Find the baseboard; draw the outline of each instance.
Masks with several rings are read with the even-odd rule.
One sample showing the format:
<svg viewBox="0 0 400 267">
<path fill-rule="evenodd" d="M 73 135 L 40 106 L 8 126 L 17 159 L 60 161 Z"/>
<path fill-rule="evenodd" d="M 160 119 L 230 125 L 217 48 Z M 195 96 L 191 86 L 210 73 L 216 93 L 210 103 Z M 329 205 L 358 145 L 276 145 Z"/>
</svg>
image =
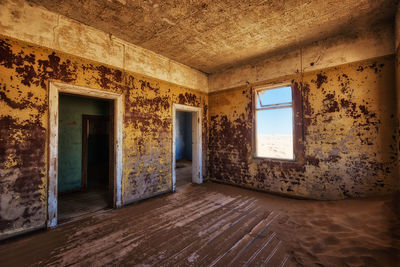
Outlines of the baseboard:
<svg viewBox="0 0 400 267">
<path fill-rule="evenodd" d="M 228 185 L 240 188 L 254 191 L 262 193 L 265 193 L 277 196 L 289 198 L 293 199 L 304 200 L 317 200 L 315 199 L 299 196 L 291 195 L 283 193 L 276 192 L 265 190 L 254 188 L 250 186 L 242 185 L 226 181 L 224 181 L 214 178 L 207 178 L 207 181 L 216 183 Z"/>
<path fill-rule="evenodd" d="M 151 195 L 136 199 L 130 201 L 124 202 L 123 203 L 121 207 L 127 206 L 133 204 L 139 203 L 139 202 L 153 198 L 154 198 L 171 193 L 173 193 L 175 192 L 171 189 L 169 189 L 164 191 L 158 192 L 156 193 Z"/>
<path fill-rule="evenodd" d="M 17 238 L 22 235 L 24 235 L 40 230 L 45 230 L 46 228 L 46 224 L 45 224 L 41 226 L 37 226 L 26 229 L 17 229 L 13 230 L 8 233 L 6 233 L 0 234 L 0 241 L 2 242 L 6 241 L 6 242 L 11 239 Z"/>
</svg>

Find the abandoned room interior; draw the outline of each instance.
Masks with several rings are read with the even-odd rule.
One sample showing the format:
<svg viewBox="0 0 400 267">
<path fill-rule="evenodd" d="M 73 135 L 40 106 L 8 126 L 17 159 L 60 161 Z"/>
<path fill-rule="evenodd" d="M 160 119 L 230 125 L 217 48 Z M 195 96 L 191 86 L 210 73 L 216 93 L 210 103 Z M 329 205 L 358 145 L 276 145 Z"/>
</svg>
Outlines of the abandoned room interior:
<svg viewBox="0 0 400 267">
<path fill-rule="evenodd" d="M 250 0 L 246 1 L 200 0 L 183 1 L 88 0 L 82 1 L 50 0 L 0 0 L 0 266 L 131 265 L 172 266 L 399 266 L 400 256 L 400 9 L 398 0 Z"/>
</svg>

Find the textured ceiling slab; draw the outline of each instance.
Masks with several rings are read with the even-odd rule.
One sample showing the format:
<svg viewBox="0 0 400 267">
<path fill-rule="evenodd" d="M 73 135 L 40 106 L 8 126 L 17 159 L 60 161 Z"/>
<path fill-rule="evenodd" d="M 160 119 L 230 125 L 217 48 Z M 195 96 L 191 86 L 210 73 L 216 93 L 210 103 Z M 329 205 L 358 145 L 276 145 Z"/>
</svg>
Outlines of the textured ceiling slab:
<svg viewBox="0 0 400 267">
<path fill-rule="evenodd" d="M 371 25 L 384 20 L 393 20 L 396 9 L 397 0 L 303 0 L 271 1 L 250 0 L 246 1 L 234 0 L 230 1 L 220 0 L 193 0 L 171 1 L 155 0 L 151 1 L 115 0 L 88 0 L 84 1 L 56 0 L 29 0 L 70 18 L 104 31 L 125 40 L 207 73 L 211 73 L 284 49 L 295 47 L 342 33 L 358 31 L 367 25 Z"/>
</svg>

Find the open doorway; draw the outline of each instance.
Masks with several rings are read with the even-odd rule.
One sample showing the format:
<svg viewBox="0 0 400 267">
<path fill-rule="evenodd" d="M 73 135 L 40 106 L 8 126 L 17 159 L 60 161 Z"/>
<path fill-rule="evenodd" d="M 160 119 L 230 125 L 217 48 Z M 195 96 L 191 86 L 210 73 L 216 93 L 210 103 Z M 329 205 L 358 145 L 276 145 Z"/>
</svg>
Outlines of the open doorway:
<svg viewBox="0 0 400 267">
<path fill-rule="evenodd" d="M 113 207 L 113 192 L 112 173 L 110 173 L 110 166 L 113 166 L 112 149 L 113 151 L 112 139 L 113 126 L 110 119 L 110 110 L 114 110 L 112 101 L 65 94 L 60 94 L 59 99 L 59 132 L 58 149 L 59 153 L 58 180 L 58 208 L 59 222 L 66 222 L 91 213 Z"/>
<path fill-rule="evenodd" d="M 201 122 L 201 108 L 177 104 L 173 104 L 173 125 L 172 133 L 173 137 L 172 144 L 172 190 L 174 191 L 177 186 L 181 186 L 190 183 L 202 183 L 202 145 Z"/>
<path fill-rule="evenodd" d="M 48 185 L 48 212 L 47 227 L 56 227 L 59 221 L 64 222 L 98 210 L 122 206 L 122 154 L 123 98 L 122 94 L 73 85 L 51 82 L 49 94 L 49 162 Z M 69 105 L 65 106 L 65 98 Z M 71 136 L 73 140 L 68 140 Z"/>
<path fill-rule="evenodd" d="M 176 111 L 176 138 L 175 142 L 176 160 L 175 170 L 176 172 L 176 186 L 178 187 L 186 184 L 191 183 L 192 179 L 192 112 Z"/>
</svg>

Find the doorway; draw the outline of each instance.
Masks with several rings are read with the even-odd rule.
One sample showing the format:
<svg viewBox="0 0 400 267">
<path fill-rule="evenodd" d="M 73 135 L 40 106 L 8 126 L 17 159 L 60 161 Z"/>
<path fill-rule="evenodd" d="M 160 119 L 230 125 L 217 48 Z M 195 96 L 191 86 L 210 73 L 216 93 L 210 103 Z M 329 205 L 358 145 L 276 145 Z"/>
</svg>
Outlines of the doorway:
<svg viewBox="0 0 400 267">
<path fill-rule="evenodd" d="M 202 148 L 201 119 L 201 108 L 177 104 L 173 104 L 172 125 L 173 123 L 172 132 L 172 190 L 175 191 L 176 187 L 190 183 L 194 183 L 198 184 L 202 183 Z"/>
<path fill-rule="evenodd" d="M 110 185 L 110 164 L 112 167 L 112 160 L 110 157 L 110 151 L 112 148 L 111 136 L 112 128 L 108 115 L 82 115 L 82 188 L 85 190 L 101 189 L 107 191 Z M 112 189 L 110 193 L 112 197 Z"/>
<path fill-rule="evenodd" d="M 176 111 L 176 135 L 175 140 L 176 162 L 175 166 L 176 176 L 176 186 L 178 187 L 186 184 L 191 183 L 192 179 L 192 112 Z"/>
<path fill-rule="evenodd" d="M 58 222 L 65 222 L 97 211 L 121 206 L 122 154 L 122 126 L 123 120 L 122 95 L 84 87 L 59 83 L 51 81 L 49 96 L 49 130 L 50 134 L 49 147 L 48 211 L 48 218 L 47 223 L 48 227 L 55 227 Z"/>
<path fill-rule="evenodd" d="M 58 149 L 59 153 L 58 166 L 58 208 L 59 222 L 66 222 L 102 210 L 112 207 L 113 191 L 110 172 L 110 166 L 113 166 L 112 151 L 112 131 L 113 126 L 110 122 L 109 115 L 113 103 L 107 100 L 64 94 L 60 94 L 59 99 L 59 131 Z"/>
</svg>

